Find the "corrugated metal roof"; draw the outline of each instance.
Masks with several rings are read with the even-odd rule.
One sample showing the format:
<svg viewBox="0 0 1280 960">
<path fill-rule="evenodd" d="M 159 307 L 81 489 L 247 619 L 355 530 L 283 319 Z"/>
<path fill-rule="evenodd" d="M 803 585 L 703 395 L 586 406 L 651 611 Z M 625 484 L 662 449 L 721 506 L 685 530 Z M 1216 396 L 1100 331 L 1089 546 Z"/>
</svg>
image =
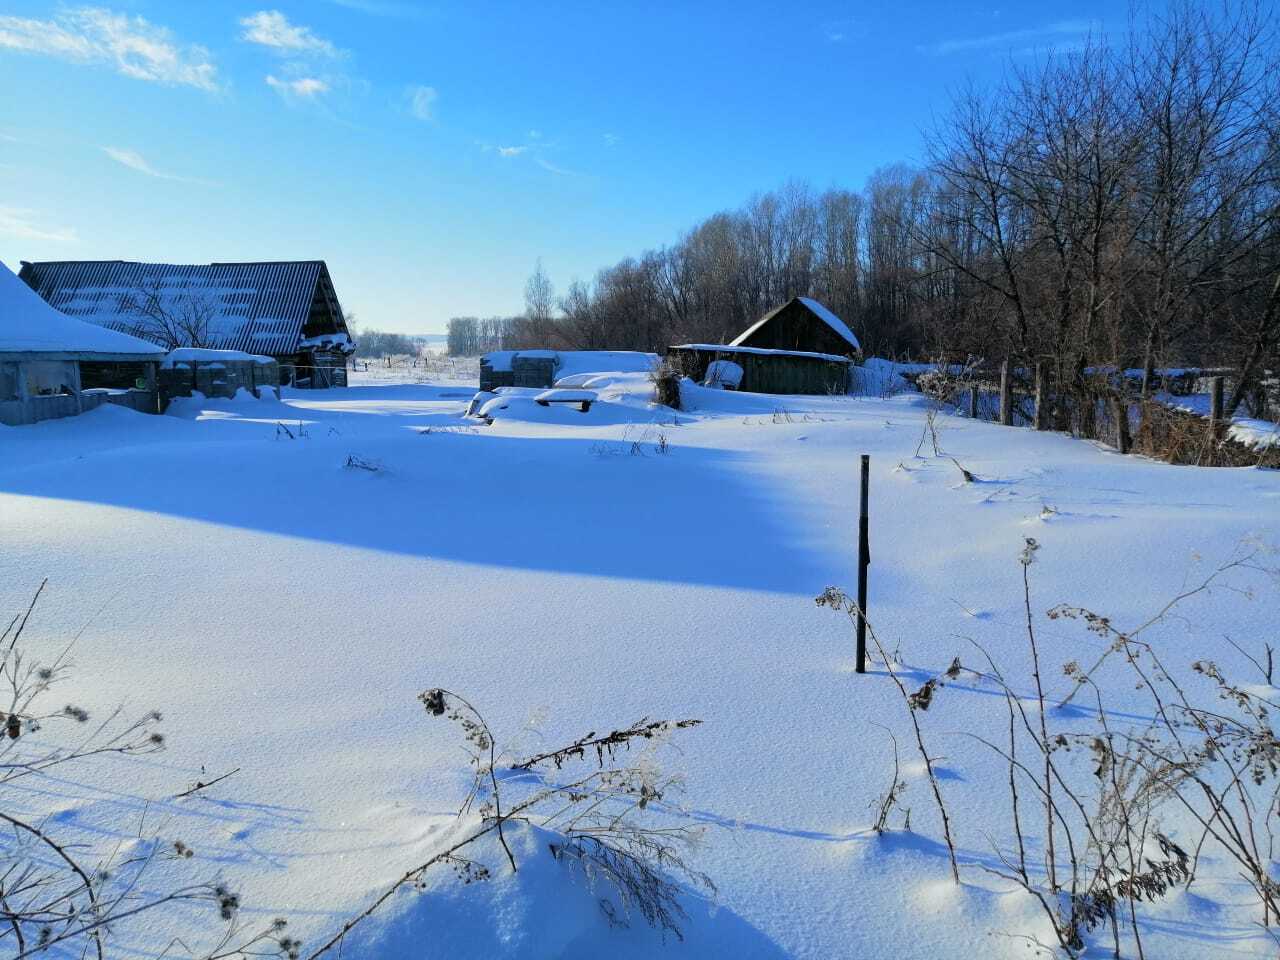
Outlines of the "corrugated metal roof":
<svg viewBox="0 0 1280 960">
<path fill-rule="evenodd" d="M 160 264 L 125 261 L 61 261 L 24 264 L 20 276 L 48 303 L 64 313 L 95 324 L 163 343 L 127 301 L 143 291 L 155 291 L 169 302 L 180 304 L 183 297 L 210 300 L 214 311 L 209 323 L 206 347 L 280 356 L 296 352 L 319 283 L 328 284 L 339 330 L 346 327 L 323 260 L 289 262 L 216 263 L 201 265 Z"/>
</svg>

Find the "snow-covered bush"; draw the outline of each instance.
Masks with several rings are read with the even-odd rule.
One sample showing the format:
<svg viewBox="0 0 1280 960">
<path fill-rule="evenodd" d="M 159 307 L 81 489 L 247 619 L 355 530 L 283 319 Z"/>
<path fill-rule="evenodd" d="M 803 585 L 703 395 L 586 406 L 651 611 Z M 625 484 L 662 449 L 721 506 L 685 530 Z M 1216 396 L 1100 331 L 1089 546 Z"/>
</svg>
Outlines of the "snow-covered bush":
<svg viewBox="0 0 1280 960">
<path fill-rule="evenodd" d="M 693 868 L 685 858 L 703 831 L 683 820 L 671 801 L 682 785 L 679 777 L 662 775 L 653 751 L 677 731 L 700 725 L 698 720 L 656 721 L 645 719 L 602 735 L 593 732 L 558 748 L 522 758 L 500 748 L 486 720 L 470 702 L 449 690 L 434 687 L 418 696 L 428 716 L 449 719 L 461 731 L 472 768 L 471 786 L 459 806 L 457 839 L 392 881 L 370 904 L 309 953 L 308 960 L 330 953 L 337 956 L 353 931 L 403 889 L 426 891 L 428 874 L 449 867 L 463 884 L 491 880 L 499 869 L 517 873 L 523 868 L 506 836 L 516 826 L 531 826 L 545 839 L 544 852 L 573 877 L 585 882 L 609 926 L 628 926 L 633 914 L 661 932 L 682 939 L 681 926 L 688 918 L 683 902 L 691 892 L 716 890 L 710 878 Z M 483 862 L 480 841 L 496 839 L 501 863 Z M 663 821 L 650 824 L 646 814 L 656 806 L 662 807 Z"/>
</svg>

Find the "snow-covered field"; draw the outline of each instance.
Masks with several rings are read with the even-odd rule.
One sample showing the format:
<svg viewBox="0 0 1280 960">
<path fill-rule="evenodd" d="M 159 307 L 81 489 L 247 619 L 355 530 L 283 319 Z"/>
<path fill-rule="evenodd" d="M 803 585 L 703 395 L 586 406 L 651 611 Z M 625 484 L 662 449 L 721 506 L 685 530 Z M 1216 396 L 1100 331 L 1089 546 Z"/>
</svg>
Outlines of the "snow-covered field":
<svg viewBox="0 0 1280 960">
<path fill-rule="evenodd" d="M 1021 684 L 1028 675 L 1020 555 L 1026 536 L 1042 545 L 1030 572 L 1050 691 L 1067 692 L 1062 662 L 1091 662 L 1107 644 L 1077 622 L 1042 617 L 1057 602 L 1083 604 L 1126 626 L 1140 623 L 1249 543 L 1280 544 L 1280 475 L 1263 470 L 1171 467 L 1060 436 L 939 416 L 940 445 L 978 478 L 966 484 L 952 460 L 916 452 L 926 418 L 921 399 L 782 398 L 691 390 L 682 414 L 649 405 L 643 376 L 618 377 L 588 413 L 516 399 L 488 425 L 461 417 L 474 386 L 378 382 L 263 401 L 180 401 L 162 418 L 105 406 L 81 417 L 0 431 L 0 611 L 18 612 L 44 576 L 50 581 L 26 634 L 31 655 L 50 656 L 74 637 L 75 673 L 59 695 L 89 707 L 163 711 L 168 750 L 144 760 L 112 760 L 10 793 L 77 841 L 102 846 L 155 830 L 192 847 L 191 876 L 218 872 L 242 894 L 248 918 L 289 917 L 293 932 L 314 944 L 446 836 L 469 775 L 455 730 L 425 715 L 416 694 L 438 684 L 468 696 L 504 741 L 554 744 L 645 717 L 703 719 L 662 756 L 671 771 L 685 774 L 687 814 L 708 828 L 695 862 L 720 888 L 715 903 L 693 904 L 682 944 L 637 924 L 614 931 L 530 830 L 513 838 L 523 869 L 511 877 L 495 847 L 483 850 L 495 879 L 462 887 L 444 870 L 427 894 L 399 894 L 346 949 L 347 958 L 670 957 L 936 958 L 1029 956 L 1025 935 L 1052 938 L 1030 898 L 982 868 L 996 865 L 991 838 L 1009 836 L 1004 764 L 970 734 L 1003 735 L 1005 699 L 971 677 L 948 683 L 922 717 L 956 832 L 964 884 L 952 885 L 942 835 L 901 700 L 882 668 L 855 675 L 849 621 L 813 603 L 826 585 L 855 586 L 858 454 L 871 454 L 871 622 L 916 685 L 984 645 Z M 1148 958 L 1269 956 L 1276 950 L 1232 862 L 1207 850 L 1197 883 L 1149 907 L 1143 929 Z M 1177 666 L 1208 656 L 1245 681 L 1253 669 L 1222 637 L 1256 650 L 1279 639 L 1277 584 L 1258 570 L 1236 570 L 1147 635 Z M 872 832 L 873 803 L 890 781 L 888 726 L 900 741 L 912 831 Z M 121 955 L 152 956 L 176 934 L 194 951 L 205 906 L 128 929 Z M 196 798 L 168 800 L 195 780 L 241 770 Z M 1091 722 L 1081 710 L 1052 717 L 1062 730 Z M 1133 683 L 1117 670 L 1110 693 L 1123 698 Z"/>
</svg>

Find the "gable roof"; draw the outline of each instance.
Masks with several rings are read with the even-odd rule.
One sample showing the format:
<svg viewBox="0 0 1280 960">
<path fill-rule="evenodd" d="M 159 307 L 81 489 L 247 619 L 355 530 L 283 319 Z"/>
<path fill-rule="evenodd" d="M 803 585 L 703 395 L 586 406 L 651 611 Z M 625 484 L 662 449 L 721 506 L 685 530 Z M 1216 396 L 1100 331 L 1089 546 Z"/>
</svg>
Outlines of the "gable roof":
<svg viewBox="0 0 1280 960">
<path fill-rule="evenodd" d="M 36 354 L 76 354 L 89 359 L 157 359 L 166 353 L 163 348 L 141 339 L 78 320 L 59 312 L 42 299 L 4 265 L 0 262 L 0 356 L 7 353 Z"/>
<path fill-rule="evenodd" d="M 319 290 L 340 329 L 346 330 L 325 261 L 316 261 L 224 263 L 189 265 L 111 261 L 65 261 L 25 263 L 19 276 L 52 306 L 71 316 L 114 330 L 144 334 L 137 315 L 122 307 L 122 301 L 142 289 L 156 289 L 169 298 L 194 296 L 212 299 L 215 310 L 209 324 L 208 347 L 282 356 L 296 351 Z"/>
<path fill-rule="evenodd" d="M 861 350 L 860 343 L 849 327 L 840 318 L 818 301 L 808 297 L 796 297 L 768 313 L 731 342 L 731 346 L 740 346 L 753 334 L 776 316 L 794 303 L 799 302 L 811 313 L 821 320 L 856 350 Z"/>
</svg>

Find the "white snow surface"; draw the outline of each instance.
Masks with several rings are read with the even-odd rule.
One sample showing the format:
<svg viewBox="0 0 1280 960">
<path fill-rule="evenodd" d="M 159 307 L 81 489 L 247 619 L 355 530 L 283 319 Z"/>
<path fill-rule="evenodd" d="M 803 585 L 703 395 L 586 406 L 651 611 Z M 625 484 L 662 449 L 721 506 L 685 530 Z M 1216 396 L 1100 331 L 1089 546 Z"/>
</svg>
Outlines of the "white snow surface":
<svg viewBox="0 0 1280 960">
<path fill-rule="evenodd" d="M 129 335 L 103 328 L 71 317 L 53 308 L 2 263 L 0 263 L 0 352 L 78 352 L 112 354 L 145 354 L 159 356 L 166 352 L 163 348 Z"/>
<path fill-rule="evenodd" d="M 1252 538 L 1280 541 L 1280 474 L 1257 469 L 1201 469 L 1160 464 L 1067 437 L 938 416 L 939 442 L 979 479 L 965 484 L 949 459 L 914 455 L 926 422 L 921 398 L 774 397 L 684 386 L 686 412 L 653 406 L 647 373 L 600 374 L 591 411 L 536 406 L 531 391 L 504 391 L 491 399 L 493 425 L 467 420 L 457 386 L 382 383 L 232 400 L 181 399 L 166 417 L 106 405 L 79 417 L 0 430 L 0 611 L 23 610 L 43 576 L 51 578 L 24 639 L 31 657 L 50 658 L 74 637 L 75 672 L 56 696 L 95 710 L 162 711 L 168 749 L 143 760 L 108 759 L 10 801 L 93 850 L 135 835 L 141 820 L 196 850 L 180 876 L 222 876 L 256 918 L 289 917 L 290 931 L 312 946 L 469 823 L 453 819 L 469 775 L 455 728 L 425 715 L 415 695 L 438 684 L 468 696 L 503 741 L 527 751 L 647 717 L 701 718 L 662 763 L 686 778 L 685 813 L 708 830 L 693 862 L 720 887 L 715 903 L 689 895 L 684 944 L 644 926 L 613 930 L 532 827 L 511 831 L 521 870 L 512 876 L 493 844 L 471 851 L 494 871 L 491 882 L 461 885 L 444 869 L 423 893 L 403 892 L 355 934 L 341 956 L 355 960 L 534 958 L 1009 958 L 1030 956 L 1024 936 L 1051 937 L 1031 898 L 981 868 L 996 865 L 988 837 L 1009 833 L 1003 762 L 968 734 L 1002 735 L 1005 701 L 975 679 L 949 682 L 922 717 L 956 830 L 964 884 L 951 884 L 940 830 L 900 698 L 883 672 L 853 674 L 850 624 L 812 601 L 825 586 L 855 584 L 859 453 L 871 459 L 871 620 L 916 685 L 981 644 L 1013 675 L 1027 677 L 1019 552 L 1027 535 L 1042 544 L 1030 574 L 1044 657 L 1092 661 L 1106 642 L 1075 623 L 1041 616 L 1059 601 L 1090 606 L 1125 626 L 1140 623 Z M 1195 886 L 1146 909 L 1145 956 L 1173 960 L 1274 955 L 1233 866 L 1208 855 Z M 1174 664 L 1210 656 L 1231 676 L 1253 670 L 1221 637 L 1272 638 L 1280 609 L 1273 581 L 1241 569 L 1223 587 L 1184 602 L 1177 620 L 1147 635 Z M 205 906 L 121 929 L 122 953 L 155 956 L 178 935 L 195 949 L 217 930 Z M 898 735 L 913 829 L 874 834 L 872 805 L 889 783 L 892 752 L 885 725 Z M 241 772 L 193 799 L 168 800 L 196 781 L 239 767 Z M 1063 730 L 1088 722 L 1084 711 L 1053 716 Z M 1056 667 L 1045 678 L 1054 694 L 1068 689 Z M 379 469 L 347 469 L 352 455 Z M 1117 673 L 1117 699 L 1133 688 Z"/>
</svg>

